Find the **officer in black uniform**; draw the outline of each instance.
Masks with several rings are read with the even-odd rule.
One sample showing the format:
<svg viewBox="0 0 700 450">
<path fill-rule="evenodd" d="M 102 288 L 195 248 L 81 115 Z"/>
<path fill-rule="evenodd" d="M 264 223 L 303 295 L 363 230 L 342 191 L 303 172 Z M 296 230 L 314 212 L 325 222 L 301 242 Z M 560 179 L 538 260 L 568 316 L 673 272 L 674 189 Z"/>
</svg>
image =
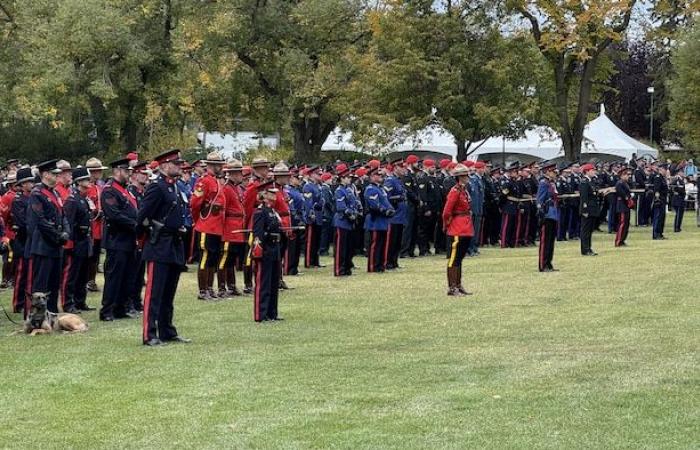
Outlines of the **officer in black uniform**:
<svg viewBox="0 0 700 450">
<path fill-rule="evenodd" d="M 664 232 L 666 213 L 666 209 L 669 191 L 666 177 L 668 168 L 664 163 L 657 166 L 657 172 L 653 174 L 652 179 L 653 198 L 652 203 L 652 221 L 653 231 L 652 235 L 654 240 L 661 240 L 665 239 Z"/>
<path fill-rule="evenodd" d="M 13 230 L 16 238 L 12 240 L 11 245 L 15 261 L 15 282 L 13 294 L 13 312 L 19 312 L 25 309 L 24 307 L 27 300 L 26 291 L 29 268 L 28 262 L 25 258 L 26 243 L 28 238 L 27 227 L 27 208 L 30 195 L 34 186 L 35 178 L 30 168 L 22 168 L 17 171 L 17 179 L 16 186 L 19 186 L 11 207 L 11 221 Z"/>
<path fill-rule="evenodd" d="M 161 154 L 155 159 L 159 164 L 160 174 L 156 181 L 147 186 L 138 215 L 138 224 L 149 229 L 143 251 L 143 258 L 147 263 L 147 281 L 144 297 L 143 332 L 143 344 L 149 346 L 157 346 L 167 342 L 188 343 L 192 341 L 179 335 L 173 324 L 174 302 L 183 265 L 185 264 L 184 236 L 186 232 L 184 218 L 184 209 L 188 207 L 183 201 L 176 182 L 184 162 L 181 158 L 179 149 L 172 149 Z"/>
<path fill-rule="evenodd" d="M 53 313 L 58 313 L 58 295 L 60 287 L 62 266 L 63 246 L 70 238 L 70 229 L 64 218 L 63 206 L 60 197 L 54 190 L 56 183 L 56 175 L 62 171 L 56 167 L 57 160 L 50 160 L 37 165 L 40 174 L 41 182 L 34 186 L 30 195 L 27 210 L 27 230 L 28 238 L 25 250 L 25 258 L 30 260 L 29 265 L 29 272 L 32 302 L 48 297 L 47 310 Z M 25 303 L 25 315 L 30 309 L 30 303 Z"/>
<path fill-rule="evenodd" d="M 401 179 L 406 191 L 407 201 L 406 207 L 407 223 L 403 231 L 400 258 L 410 257 L 415 257 L 415 251 L 417 236 L 417 209 L 421 206 L 415 172 L 418 159 L 415 155 L 409 155 L 405 160 L 405 168 L 407 169 Z"/>
<path fill-rule="evenodd" d="M 683 171 L 679 170 L 675 175 L 671 183 L 670 188 L 672 193 L 671 198 L 671 207 L 675 210 L 674 227 L 674 232 L 680 232 L 681 230 L 685 207 L 685 198 L 686 194 L 685 187 L 685 179 L 683 175 Z"/>
<path fill-rule="evenodd" d="M 126 188 L 129 177 L 129 160 L 125 158 L 111 163 L 112 177 L 106 184 L 102 191 L 101 200 L 104 217 L 104 225 L 102 239 L 102 246 L 106 251 L 105 268 L 104 272 L 105 282 L 100 313 L 100 321 L 110 321 L 121 318 L 132 318 L 136 316 L 129 311 L 128 296 L 129 288 L 132 278 L 135 274 L 135 255 L 137 235 L 136 231 L 138 208 L 136 199 Z"/>
<path fill-rule="evenodd" d="M 90 209 L 87 198 L 89 188 L 92 184 L 88 170 L 84 168 L 77 168 L 72 171 L 72 177 L 74 186 L 66 200 L 64 207 L 66 219 L 71 230 L 71 239 L 73 246 L 69 254 L 66 250 L 65 277 L 63 310 L 69 313 L 78 313 L 82 311 L 90 311 L 96 309 L 86 305 L 87 293 L 88 263 L 92 248 L 92 242 L 90 216 Z"/>
<path fill-rule="evenodd" d="M 437 216 L 440 215 L 440 206 L 441 202 L 440 193 L 435 183 L 435 178 L 424 169 L 419 171 L 416 176 L 417 190 L 419 201 L 419 206 L 416 213 L 417 237 L 417 243 L 419 251 L 419 256 L 426 256 L 430 254 L 431 241 L 434 241 L 435 231 L 437 220 Z"/>
<path fill-rule="evenodd" d="M 560 206 L 560 216 L 557 234 L 557 241 L 568 241 L 567 235 L 569 226 L 571 203 L 569 198 L 563 197 Z M 572 188 L 569 182 L 570 167 L 570 163 L 566 162 L 562 162 L 558 164 L 559 175 L 556 182 L 556 190 L 560 196 L 567 195 L 571 195 L 573 192 Z"/>
<path fill-rule="evenodd" d="M 517 221 L 518 213 L 518 202 L 515 200 L 519 194 L 516 182 L 516 176 L 519 166 L 519 162 L 513 162 L 508 166 L 505 174 L 501 179 L 499 184 L 501 212 L 502 212 L 500 236 L 501 248 L 514 248 L 516 245 L 516 236 L 518 225 Z"/>
<path fill-rule="evenodd" d="M 255 262 L 254 268 L 255 276 L 254 303 L 254 318 L 255 322 L 284 320 L 278 316 L 278 290 L 281 262 L 280 248 L 281 234 L 281 220 L 278 214 L 273 208 L 276 198 L 278 189 L 274 186 L 273 181 L 261 183 L 257 188 L 263 203 L 253 213 L 252 227 L 253 237 L 252 257 Z"/>
<path fill-rule="evenodd" d="M 128 302 L 127 307 L 130 314 L 136 314 L 143 311 L 143 307 L 141 295 L 144 284 L 145 274 L 145 262 L 142 257 L 143 245 L 145 240 L 142 232 L 137 235 L 137 245 L 135 251 L 134 258 L 136 270 L 134 275 L 130 277 L 130 284 L 128 290 Z M 143 198 L 148 181 L 147 162 L 142 160 L 132 166 L 131 180 L 127 188 L 128 192 L 136 199 L 137 209 L 139 208 Z"/>
<path fill-rule="evenodd" d="M 581 254 L 584 256 L 595 256 L 598 254 L 592 250 L 592 235 L 598 221 L 601 211 L 601 202 L 597 192 L 598 188 L 596 177 L 597 173 L 593 164 L 586 164 L 582 167 L 583 175 L 579 187 L 580 194 L 579 211 L 581 219 Z"/>
</svg>

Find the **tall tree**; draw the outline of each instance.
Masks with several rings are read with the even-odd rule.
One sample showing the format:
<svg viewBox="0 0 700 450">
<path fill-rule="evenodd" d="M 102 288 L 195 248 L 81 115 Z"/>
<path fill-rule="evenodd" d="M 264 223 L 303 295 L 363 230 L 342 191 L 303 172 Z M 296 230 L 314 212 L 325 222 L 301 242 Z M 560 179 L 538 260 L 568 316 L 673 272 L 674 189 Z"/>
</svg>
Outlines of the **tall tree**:
<svg viewBox="0 0 700 450">
<path fill-rule="evenodd" d="M 519 37 L 503 37 L 493 15 L 489 14 L 488 2 L 451 1 L 443 4 L 432 2 L 406 2 L 369 16 L 373 37 L 369 50 L 358 57 L 357 64 L 361 72 L 349 93 L 349 103 L 354 114 L 350 126 L 361 142 L 382 143 L 392 138 L 395 130 L 416 131 L 431 123 L 439 124 L 454 136 L 458 159 L 465 159 L 474 143 L 494 135 L 513 135 L 521 132 L 530 120 L 540 113 L 537 98 L 545 89 L 538 84 L 537 70 L 542 58 L 530 43 Z"/>
<path fill-rule="evenodd" d="M 671 94 L 670 107 L 671 116 L 670 124 L 674 130 L 680 133 L 681 141 L 688 150 L 697 150 L 700 146 L 700 104 L 700 72 L 697 67 L 700 60 L 700 24 L 696 25 L 684 35 L 673 56 L 673 62 L 676 74 L 669 82 Z"/>
<path fill-rule="evenodd" d="M 226 75 L 226 88 L 231 93 L 226 106 L 232 118 L 244 111 L 246 117 L 261 128 L 274 122 L 290 128 L 293 133 L 295 156 L 298 160 L 311 161 L 319 159 L 321 146 L 342 116 L 345 107 L 338 102 L 340 94 L 353 77 L 355 70 L 345 56 L 350 52 L 360 47 L 368 35 L 362 20 L 364 4 L 359 0 L 303 0 L 295 2 L 280 0 L 223 0 L 199 5 L 186 23 L 185 47 L 190 50 L 184 54 L 199 67 L 201 73 L 211 73 L 214 69 L 208 64 L 224 60 L 230 69 Z M 230 82 L 234 80 L 255 82 L 256 86 L 237 86 Z M 208 95 L 208 110 L 217 105 L 212 96 Z"/>
<path fill-rule="evenodd" d="M 539 49 L 551 67 L 555 89 L 555 106 L 558 118 L 556 126 L 561 135 L 566 158 L 575 161 L 580 155 L 584 128 L 587 122 L 597 69 L 607 49 L 613 42 L 620 41 L 629 24 L 636 0 L 621 0 L 613 2 L 606 0 L 575 1 L 563 0 L 508 0 L 508 6 L 528 22 L 533 37 Z"/>
</svg>

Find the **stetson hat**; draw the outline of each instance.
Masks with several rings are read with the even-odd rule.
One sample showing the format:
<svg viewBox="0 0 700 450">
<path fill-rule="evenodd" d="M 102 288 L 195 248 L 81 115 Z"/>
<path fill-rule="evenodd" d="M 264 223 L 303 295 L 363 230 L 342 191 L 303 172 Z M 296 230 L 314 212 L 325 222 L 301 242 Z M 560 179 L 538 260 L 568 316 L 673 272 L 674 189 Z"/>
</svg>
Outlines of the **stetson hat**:
<svg viewBox="0 0 700 450">
<path fill-rule="evenodd" d="M 261 167 L 268 167 L 270 166 L 270 162 L 264 157 L 257 157 L 255 158 L 254 158 L 250 165 L 252 168 Z"/>
<path fill-rule="evenodd" d="M 226 172 L 242 172 L 243 170 L 243 166 L 241 161 L 236 159 L 231 159 L 233 160 L 228 161 L 224 167 L 223 171 Z"/>
<path fill-rule="evenodd" d="M 206 159 L 204 161 L 205 163 L 210 164 L 220 164 L 222 165 L 226 163 L 224 156 L 220 152 L 216 151 L 213 151 L 208 154 Z"/>
<path fill-rule="evenodd" d="M 282 162 L 276 164 L 272 170 L 273 176 L 288 176 L 291 174 L 287 165 Z"/>
<path fill-rule="evenodd" d="M 104 166 L 100 160 L 94 157 L 87 159 L 85 166 L 88 170 L 88 171 L 99 170 L 105 170 L 109 167 Z"/>
<path fill-rule="evenodd" d="M 17 180 L 17 172 L 13 171 L 11 172 L 9 172 L 7 176 L 6 181 L 8 184 L 11 183 L 15 183 Z"/>
<path fill-rule="evenodd" d="M 71 166 L 69 162 L 65 160 L 59 160 L 56 164 L 57 168 L 61 170 L 63 172 L 71 172 L 72 170 Z"/>
<path fill-rule="evenodd" d="M 452 171 L 452 175 L 456 177 L 469 175 L 469 170 L 465 165 L 460 163 L 456 165 Z"/>
</svg>

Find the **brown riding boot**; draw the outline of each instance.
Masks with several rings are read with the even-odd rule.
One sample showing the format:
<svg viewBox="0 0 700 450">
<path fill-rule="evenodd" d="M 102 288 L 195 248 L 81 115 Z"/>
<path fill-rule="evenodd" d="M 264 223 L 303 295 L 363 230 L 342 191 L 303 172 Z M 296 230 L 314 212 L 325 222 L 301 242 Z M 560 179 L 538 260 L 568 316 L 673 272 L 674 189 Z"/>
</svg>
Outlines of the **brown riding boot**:
<svg viewBox="0 0 700 450">
<path fill-rule="evenodd" d="M 204 268 L 199 268 L 197 273 L 198 287 L 199 291 L 198 298 L 200 300 L 212 300 L 207 289 L 207 267 Z"/>
<path fill-rule="evenodd" d="M 447 295 L 450 296 L 456 296 L 460 295 L 456 288 L 454 276 L 454 271 L 452 267 L 448 267 L 447 270 L 448 288 Z"/>
<path fill-rule="evenodd" d="M 462 273 L 461 268 L 454 268 L 458 270 L 456 270 L 456 287 L 458 291 L 459 292 L 463 295 L 472 295 L 472 293 L 465 290 L 465 289 L 462 285 Z"/>
<path fill-rule="evenodd" d="M 226 290 L 227 282 L 227 275 L 225 269 L 219 269 L 217 272 L 218 295 L 219 298 L 228 298 L 227 288 Z"/>
</svg>

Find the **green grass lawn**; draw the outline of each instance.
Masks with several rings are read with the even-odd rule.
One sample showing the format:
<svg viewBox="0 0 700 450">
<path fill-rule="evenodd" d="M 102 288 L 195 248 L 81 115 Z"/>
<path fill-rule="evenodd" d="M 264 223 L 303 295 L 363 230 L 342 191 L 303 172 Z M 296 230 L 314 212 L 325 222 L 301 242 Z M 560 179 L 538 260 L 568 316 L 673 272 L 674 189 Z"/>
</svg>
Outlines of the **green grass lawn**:
<svg viewBox="0 0 700 450">
<path fill-rule="evenodd" d="M 147 348 L 140 345 L 141 320 L 99 323 L 94 313 L 86 315 L 92 328 L 87 334 L 30 337 L 10 334 L 16 327 L 0 319 L 0 447 L 11 448 L 466 448 L 699 448 L 700 438 L 698 263 L 700 259 L 700 232 L 689 215 L 683 234 L 674 234 L 667 223 L 667 241 L 652 241 L 650 228 L 632 228 L 628 248 L 614 249 L 612 234 L 594 234 L 595 258 L 579 257 L 578 241 L 557 244 L 554 263 L 562 272 L 538 274 L 536 248 L 509 250 L 485 249 L 479 258 L 465 260 L 464 282 L 475 296 L 458 298 L 445 297 L 444 257 L 401 260 L 404 269 L 390 274 L 368 274 L 359 269 L 351 279 L 333 279 L 329 267 L 287 279 L 296 290 L 281 293 L 280 310 L 285 322 L 254 324 L 250 298 L 207 304 L 197 300 L 194 274 L 184 274 L 177 296 L 176 323 L 181 334 L 194 340 L 194 344 Z M 2 304 L 9 306 L 9 292 L 2 292 Z M 100 295 L 91 295 L 90 303 L 97 306 Z M 364 270 L 366 260 L 358 258 L 355 263 Z"/>
</svg>

